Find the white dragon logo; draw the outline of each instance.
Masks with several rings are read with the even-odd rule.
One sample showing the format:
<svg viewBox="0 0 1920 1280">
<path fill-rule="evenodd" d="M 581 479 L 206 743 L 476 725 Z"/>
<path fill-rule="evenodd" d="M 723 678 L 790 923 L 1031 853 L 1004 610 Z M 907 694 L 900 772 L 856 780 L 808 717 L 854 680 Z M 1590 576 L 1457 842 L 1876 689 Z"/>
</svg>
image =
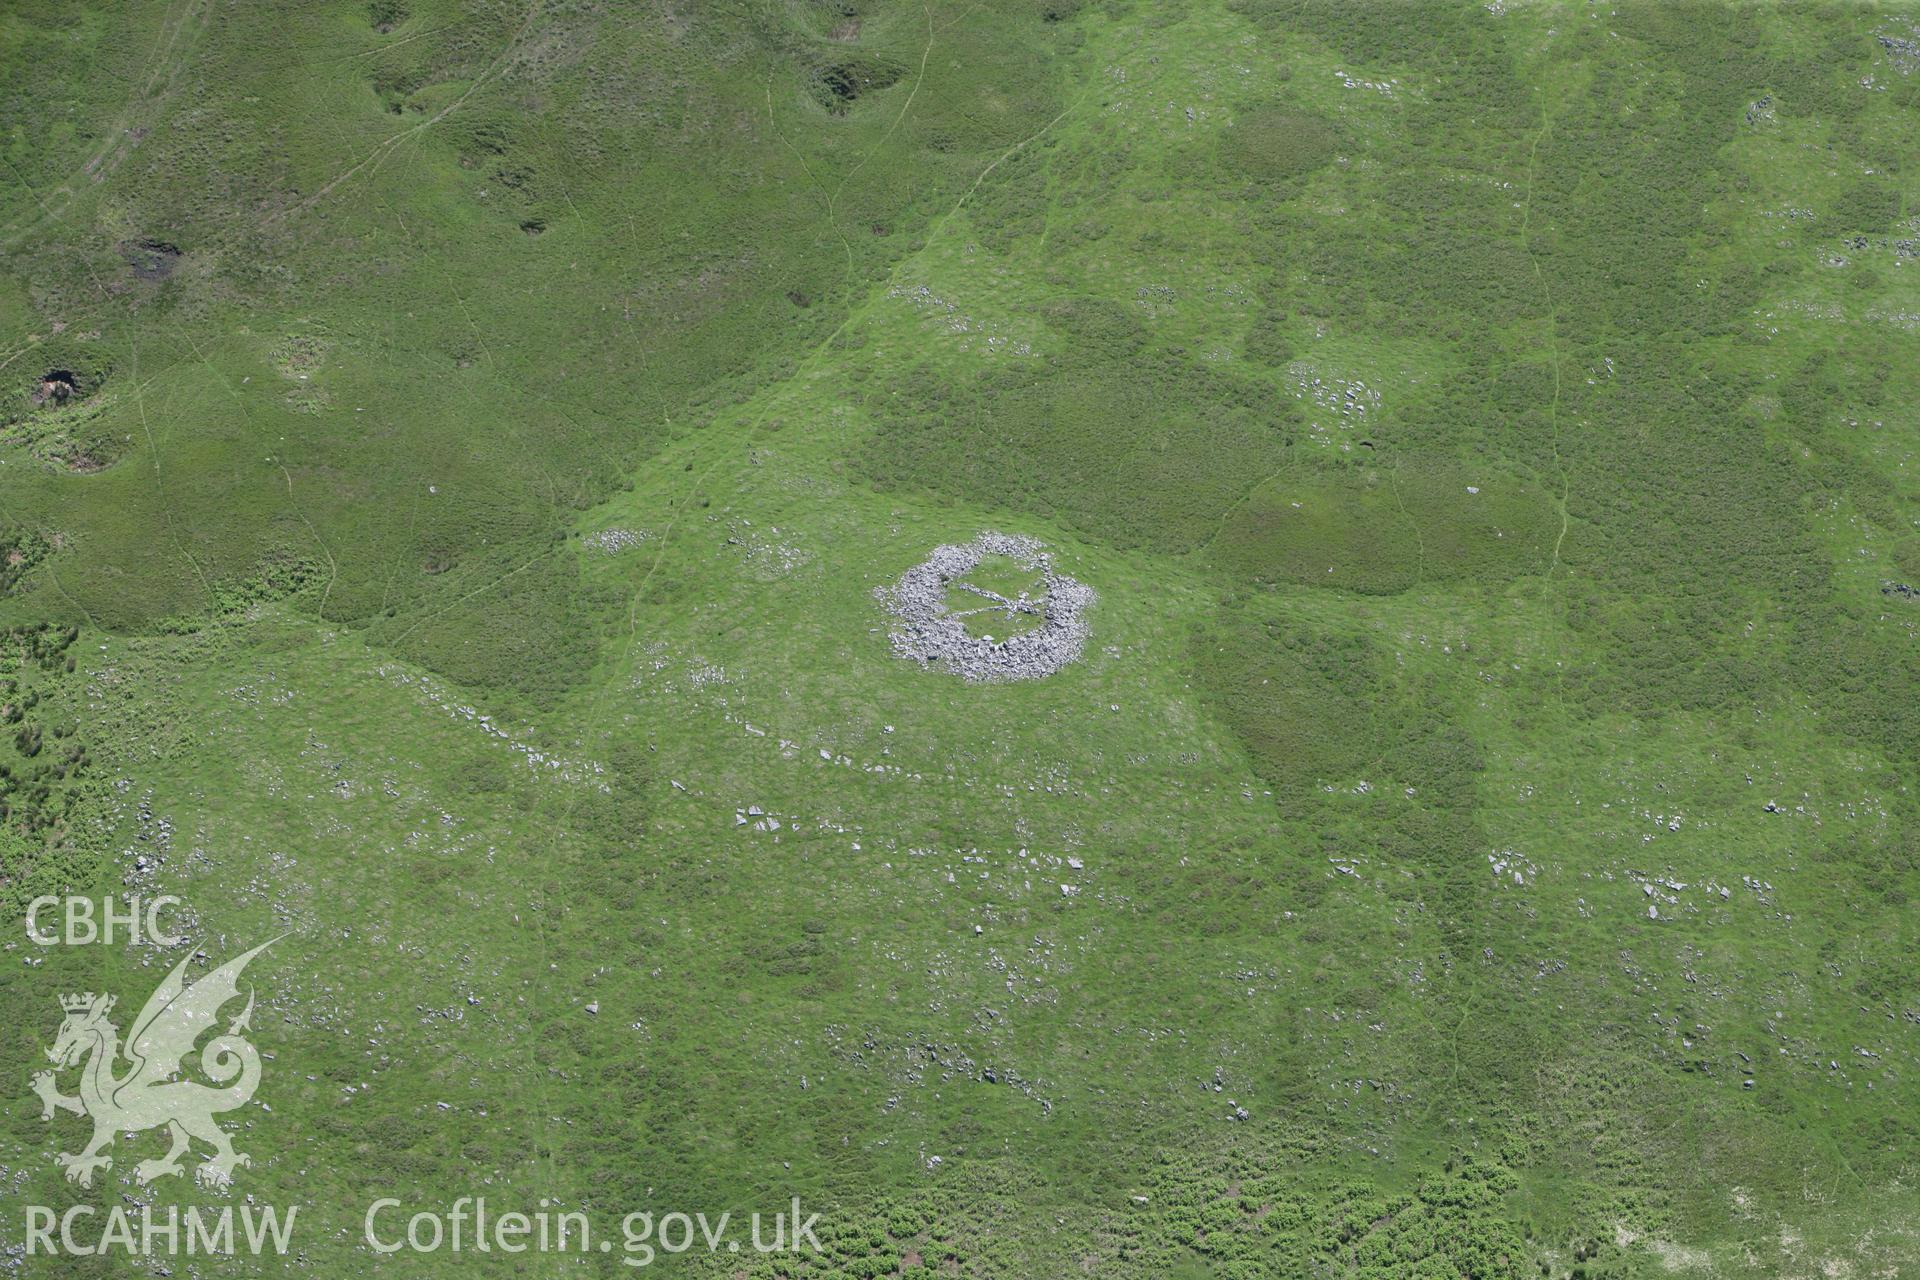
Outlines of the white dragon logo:
<svg viewBox="0 0 1920 1280">
<path fill-rule="evenodd" d="M 141 1185 L 183 1170 L 180 1160 L 196 1138 L 215 1147 L 215 1154 L 196 1168 L 197 1181 L 215 1186 L 229 1182 L 236 1166 L 251 1164 L 250 1157 L 235 1151 L 229 1135 L 212 1117 L 243 1105 L 253 1096 L 261 1075 L 260 1055 L 241 1033 L 249 1030 L 254 1001 L 250 989 L 246 1008 L 200 1053 L 199 1066 L 214 1086 L 178 1078 L 181 1062 L 227 1002 L 237 997 L 240 973 L 271 941 L 226 963 L 188 986 L 182 977 L 190 959 L 181 961 L 151 995 L 129 1030 L 123 1057 L 131 1064 L 123 1074 L 114 1074 L 122 1053 L 118 1031 L 107 1018 L 115 997 L 90 993 L 60 997 L 65 1018 L 47 1058 L 61 1071 L 84 1063 L 76 1097 L 58 1093 L 54 1071 L 40 1071 L 31 1082 L 43 1105 L 42 1118 L 50 1121 L 56 1108 L 93 1119 L 93 1137 L 79 1154 L 55 1154 L 69 1181 L 89 1187 L 96 1169 L 112 1168 L 112 1157 L 104 1152 L 118 1134 L 166 1126 L 173 1145 L 162 1159 L 140 1161 L 134 1174 Z"/>
</svg>

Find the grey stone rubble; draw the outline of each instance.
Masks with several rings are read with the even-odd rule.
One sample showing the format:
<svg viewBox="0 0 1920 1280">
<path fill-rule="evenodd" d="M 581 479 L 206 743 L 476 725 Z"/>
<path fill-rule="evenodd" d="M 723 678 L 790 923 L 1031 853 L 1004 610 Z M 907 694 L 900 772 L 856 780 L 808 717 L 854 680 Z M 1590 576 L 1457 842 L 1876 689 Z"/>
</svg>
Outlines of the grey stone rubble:
<svg viewBox="0 0 1920 1280">
<path fill-rule="evenodd" d="M 1910 260 L 1920 257 L 1920 238 L 1881 238 L 1876 240 L 1864 235 L 1854 235 L 1841 240 L 1844 246 L 1856 252 L 1865 252 L 1878 249 L 1890 249 L 1899 260 Z"/>
<path fill-rule="evenodd" d="M 639 545 L 652 535 L 644 531 L 637 531 L 620 528 L 611 528 L 587 535 L 582 542 L 588 548 L 610 554 L 617 553 Z"/>
<path fill-rule="evenodd" d="M 988 332 L 989 326 L 980 324 L 960 310 L 957 304 L 933 293 L 929 286 L 923 284 L 917 286 L 897 285 L 889 289 L 886 297 L 902 301 L 917 308 L 944 316 L 946 328 L 953 333 L 968 336 L 962 340 L 963 349 L 970 344 L 972 335 L 985 335 L 989 353 L 1028 357 L 1034 354 L 1030 341 Z"/>
<path fill-rule="evenodd" d="M 595 761 L 569 759 L 551 756 L 520 739 L 496 722 L 493 716 L 455 700 L 430 677 L 411 673 L 396 664 L 384 663 L 374 667 L 374 674 L 399 685 L 418 689 L 428 703 L 440 707 L 454 717 L 477 725 L 489 735 L 499 740 L 523 757 L 529 766 L 550 771 L 566 782 L 586 782 L 604 791 L 608 787 L 603 778 L 605 766 Z"/>
<path fill-rule="evenodd" d="M 1895 68 L 1904 76 L 1920 68 L 1920 40 L 1882 33 L 1875 36 L 1878 42 L 1887 52 Z M 1920 27 L 1910 28 L 1912 35 L 1920 36 Z"/>
<path fill-rule="evenodd" d="M 1032 538 L 985 532 L 968 543 L 937 546 L 926 560 L 908 570 L 894 585 L 878 588 L 875 595 L 895 620 L 888 636 L 897 657 L 946 670 L 974 683 L 1044 678 L 1080 657 L 1090 629 L 1085 615 L 1097 597 L 1092 588 L 1055 571 L 1043 544 Z M 1046 591 L 1041 599 L 995 597 L 1010 619 L 1017 613 L 1040 617 L 1039 625 L 1021 634 L 999 639 L 969 634 L 961 614 L 948 610 L 948 586 L 972 571 L 989 555 L 998 555 L 1042 576 Z"/>
</svg>

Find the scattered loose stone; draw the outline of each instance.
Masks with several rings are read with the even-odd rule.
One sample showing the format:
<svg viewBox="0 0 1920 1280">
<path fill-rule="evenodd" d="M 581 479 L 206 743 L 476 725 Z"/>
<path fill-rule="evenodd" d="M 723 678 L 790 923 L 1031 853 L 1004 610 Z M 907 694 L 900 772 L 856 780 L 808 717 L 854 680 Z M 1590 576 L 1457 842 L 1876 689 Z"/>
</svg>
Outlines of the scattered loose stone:
<svg viewBox="0 0 1920 1280">
<path fill-rule="evenodd" d="M 651 535 L 645 532 L 618 528 L 611 528 L 587 535 L 583 540 L 584 545 L 591 549 L 610 554 L 617 553 L 639 545 Z"/>
<path fill-rule="evenodd" d="M 928 559 L 908 570 L 893 586 L 879 588 L 875 594 L 896 622 L 888 634 L 895 655 L 928 666 L 936 664 L 972 683 L 1044 678 L 1079 658 L 1090 630 L 1084 614 L 1097 598 L 1092 588 L 1055 571 L 1043 544 L 1031 538 L 987 532 L 965 544 L 937 546 Z M 1045 591 L 1040 599 L 994 597 L 1012 620 L 1018 613 L 1041 618 L 1039 625 L 1021 634 L 1001 638 L 970 635 L 960 617 L 949 609 L 946 597 L 949 584 L 973 571 L 989 555 L 1003 556 L 1044 579 Z"/>
</svg>

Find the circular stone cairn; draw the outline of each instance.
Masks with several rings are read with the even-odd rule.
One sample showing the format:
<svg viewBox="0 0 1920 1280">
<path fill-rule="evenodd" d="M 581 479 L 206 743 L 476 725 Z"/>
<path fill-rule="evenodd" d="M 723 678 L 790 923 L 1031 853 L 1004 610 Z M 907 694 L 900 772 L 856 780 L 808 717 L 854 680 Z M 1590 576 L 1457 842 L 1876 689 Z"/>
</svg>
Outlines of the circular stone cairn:
<svg viewBox="0 0 1920 1280">
<path fill-rule="evenodd" d="M 986 532 L 966 544 L 937 546 L 926 560 L 908 570 L 895 584 L 877 589 L 876 595 L 894 621 L 888 636 L 896 656 L 951 672 L 972 683 L 1045 678 L 1080 656 L 1090 630 L 1084 614 L 1095 601 L 1095 591 L 1074 579 L 1055 572 L 1044 545 L 1033 538 Z M 977 568 L 987 556 L 1000 556 L 1041 577 L 1046 591 L 1037 599 L 1024 594 L 1014 600 L 972 587 L 983 599 L 978 609 L 952 610 L 948 600 L 949 587 Z M 1038 626 L 1004 638 L 971 635 L 963 620 L 966 614 L 984 611 L 1038 617 Z"/>
</svg>

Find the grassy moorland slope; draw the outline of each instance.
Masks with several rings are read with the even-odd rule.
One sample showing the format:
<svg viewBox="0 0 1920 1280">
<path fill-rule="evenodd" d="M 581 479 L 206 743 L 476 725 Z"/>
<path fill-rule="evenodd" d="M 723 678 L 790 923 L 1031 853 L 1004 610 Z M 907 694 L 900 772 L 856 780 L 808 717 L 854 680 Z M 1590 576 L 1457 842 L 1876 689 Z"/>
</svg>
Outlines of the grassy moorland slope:
<svg viewBox="0 0 1920 1280">
<path fill-rule="evenodd" d="M 0 621 L 7 910 L 44 890 L 177 892 L 216 959 L 285 932 L 259 970 L 258 1040 L 276 1061 L 246 1119 L 244 1195 L 304 1206 L 305 1257 L 204 1263 L 203 1274 L 365 1274 L 360 1215 L 376 1196 L 628 1209 L 822 1207 L 831 1249 L 805 1276 L 1896 1276 L 1920 1266 L 1914 1223 L 1920 791 L 1920 362 L 1918 18 L 1898 8 L 1361 4 L 1316 0 L 1139 3 L 327 4 L 17 4 L 0 18 Z M 928 554 L 988 529 L 1033 535 L 1099 597 L 1084 660 L 1034 683 L 972 686 L 894 659 L 875 592 Z M 0 1205 L 73 1202 L 26 1084 L 69 989 L 144 993 L 173 956 L 17 943 L 0 969 L 0 1003 L 29 1033 L 1 1050 Z M 618 1257 L 515 1259 L 407 1258 L 404 1275 L 622 1270 Z M 779 1275 L 768 1259 L 687 1255 L 668 1270 Z"/>
</svg>

